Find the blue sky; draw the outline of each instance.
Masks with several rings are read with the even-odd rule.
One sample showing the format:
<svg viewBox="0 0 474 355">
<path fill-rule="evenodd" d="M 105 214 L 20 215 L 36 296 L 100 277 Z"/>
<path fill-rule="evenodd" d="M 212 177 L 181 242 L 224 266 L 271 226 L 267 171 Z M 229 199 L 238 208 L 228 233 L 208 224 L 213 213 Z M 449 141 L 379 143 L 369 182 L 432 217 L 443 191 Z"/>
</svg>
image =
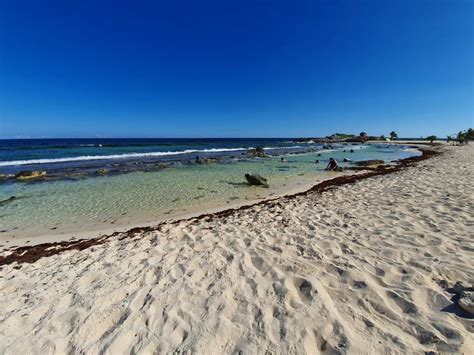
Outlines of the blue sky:
<svg viewBox="0 0 474 355">
<path fill-rule="evenodd" d="M 175 1 L 28 1 L 0 0 L 0 137 L 257 137 L 323 136 L 335 132 L 382 134 L 395 130 L 402 136 L 446 135 L 474 125 L 474 1 L 415 1 Z"/>
</svg>

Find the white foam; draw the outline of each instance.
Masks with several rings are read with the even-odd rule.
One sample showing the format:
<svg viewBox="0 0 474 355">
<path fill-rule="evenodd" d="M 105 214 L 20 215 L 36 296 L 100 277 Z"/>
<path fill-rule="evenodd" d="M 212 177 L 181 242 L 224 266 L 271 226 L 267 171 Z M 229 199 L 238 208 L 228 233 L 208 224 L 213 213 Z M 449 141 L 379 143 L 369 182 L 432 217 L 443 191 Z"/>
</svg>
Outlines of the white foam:
<svg viewBox="0 0 474 355">
<path fill-rule="evenodd" d="M 45 164 L 80 161 L 101 160 L 124 159 L 131 158 L 154 157 L 165 156 L 169 156 L 196 153 L 214 153 L 221 152 L 244 151 L 255 148 L 250 147 L 248 148 L 216 148 L 197 150 L 199 149 L 191 149 L 180 151 L 157 152 L 137 153 L 133 153 L 109 155 L 80 156 L 76 157 L 70 157 L 46 159 L 41 159 L 21 160 L 0 162 L 0 166 L 17 166 L 22 165 Z M 287 149 L 302 148 L 298 146 L 292 147 L 265 147 L 264 150 L 273 149 Z"/>
</svg>

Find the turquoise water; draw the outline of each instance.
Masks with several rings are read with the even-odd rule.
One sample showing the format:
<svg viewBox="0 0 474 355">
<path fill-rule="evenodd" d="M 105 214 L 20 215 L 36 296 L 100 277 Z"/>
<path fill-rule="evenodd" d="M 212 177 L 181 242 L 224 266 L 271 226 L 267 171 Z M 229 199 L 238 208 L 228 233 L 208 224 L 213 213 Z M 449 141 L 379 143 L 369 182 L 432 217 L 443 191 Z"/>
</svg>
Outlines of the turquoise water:
<svg viewBox="0 0 474 355">
<path fill-rule="evenodd" d="M 349 158 L 353 160 L 382 159 L 388 162 L 418 154 L 412 150 L 394 146 L 372 146 L 361 147 L 345 146 L 346 152 L 340 151 L 321 152 L 321 157 L 314 153 L 283 156 L 286 161 L 282 162 L 280 156 L 254 160 L 202 165 L 195 164 L 172 167 L 158 171 L 146 172 L 141 171 L 111 176 L 100 176 L 74 181 L 57 180 L 39 183 L 7 183 L 0 186 L 0 201 L 15 195 L 15 199 L 0 206 L 0 225 L 4 235 L 41 235 L 79 230 L 85 231 L 107 226 L 112 227 L 137 223 L 151 223 L 166 216 L 195 211 L 211 206 L 224 206 L 272 196 L 291 186 L 316 182 L 336 173 L 326 173 L 324 169 L 330 156 L 334 157 L 341 162 L 343 158 Z M 244 173 L 257 173 L 269 179 L 270 189 L 245 185 Z M 352 148 L 356 148 L 353 154 L 347 151 Z M 321 163 L 314 163 L 317 158 Z"/>
</svg>

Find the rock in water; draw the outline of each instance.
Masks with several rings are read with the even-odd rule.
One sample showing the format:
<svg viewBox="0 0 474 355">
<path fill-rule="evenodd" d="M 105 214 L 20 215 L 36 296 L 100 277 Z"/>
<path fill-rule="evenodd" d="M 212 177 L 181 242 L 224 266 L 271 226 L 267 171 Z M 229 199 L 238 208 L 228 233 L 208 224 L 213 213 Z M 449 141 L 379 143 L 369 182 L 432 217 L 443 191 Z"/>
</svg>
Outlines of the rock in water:
<svg viewBox="0 0 474 355">
<path fill-rule="evenodd" d="M 379 160 L 376 159 L 372 160 L 368 160 L 355 162 L 356 165 L 359 166 L 366 166 L 377 165 L 381 165 L 385 164 L 385 161 L 383 160 Z"/>
<path fill-rule="evenodd" d="M 264 148 L 262 147 L 257 147 L 254 149 L 252 149 L 248 151 L 248 155 L 249 155 L 253 157 L 258 157 L 263 158 L 267 157 L 266 153 L 264 152 Z"/>
<path fill-rule="evenodd" d="M 17 180 L 21 180 L 22 181 L 26 180 L 39 179 L 44 178 L 46 175 L 46 171 L 22 171 L 15 175 Z"/>
<path fill-rule="evenodd" d="M 203 159 L 198 158 L 194 161 L 198 164 L 211 164 L 219 162 L 217 158 L 201 158 Z"/>
<path fill-rule="evenodd" d="M 268 187 L 268 184 L 267 179 L 266 179 L 261 176 L 257 174 L 245 174 L 245 177 L 249 184 L 252 185 L 257 185 L 264 186 Z"/>
<path fill-rule="evenodd" d="M 458 302 L 459 306 L 464 310 L 472 315 L 474 315 L 474 291 L 463 291 Z"/>
</svg>

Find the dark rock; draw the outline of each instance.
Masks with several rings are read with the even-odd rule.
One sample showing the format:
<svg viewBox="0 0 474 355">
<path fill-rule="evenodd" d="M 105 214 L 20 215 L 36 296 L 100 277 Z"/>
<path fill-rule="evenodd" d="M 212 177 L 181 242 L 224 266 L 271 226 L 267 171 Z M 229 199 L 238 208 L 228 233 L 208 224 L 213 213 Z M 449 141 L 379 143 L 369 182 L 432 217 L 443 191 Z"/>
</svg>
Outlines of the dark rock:
<svg viewBox="0 0 474 355">
<path fill-rule="evenodd" d="M 248 151 L 248 155 L 252 156 L 253 157 L 260 157 L 262 158 L 267 157 L 266 153 L 264 152 L 264 148 L 262 147 L 255 147 L 257 148 Z"/>
<path fill-rule="evenodd" d="M 345 158 L 344 157 L 343 162 L 351 162 L 351 160 L 347 158 Z"/>
<path fill-rule="evenodd" d="M 83 172 L 75 172 L 73 173 L 68 173 L 63 176 L 68 177 L 75 177 L 84 176 L 87 174 Z"/>
<path fill-rule="evenodd" d="M 216 163 L 220 160 L 217 158 L 200 158 L 198 155 L 195 160 L 195 163 L 198 164 L 211 164 Z"/>
<path fill-rule="evenodd" d="M 470 291 L 464 290 L 461 294 L 458 303 L 461 308 L 472 315 L 474 315 L 474 291 Z"/>
<path fill-rule="evenodd" d="M 385 161 L 383 160 L 374 159 L 372 160 L 368 160 L 355 162 L 356 165 L 359 166 L 366 166 L 377 165 L 381 165 L 385 164 Z"/>
<path fill-rule="evenodd" d="M 257 185 L 264 186 L 268 187 L 268 184 L 267 179 L 266 179 L 261 176 L 257 174 L 245 174 L 245 177 L 249 184 L 252 185 Z"/>
<path fill-rule="evenodd" d="M 47 173 L 46 171 L 22 171 L 15 175 L 16 180 L 21 180 L 21 181 L 37 179 L 41 179 L 45 177 Z"/>
<path fill-rule="evenodd" d="M 105 175 L 109 173 L 109 170 L 105 169 L 98 169 L 96 172 L 96 174 L 101 175 Z"/>
</svg>

